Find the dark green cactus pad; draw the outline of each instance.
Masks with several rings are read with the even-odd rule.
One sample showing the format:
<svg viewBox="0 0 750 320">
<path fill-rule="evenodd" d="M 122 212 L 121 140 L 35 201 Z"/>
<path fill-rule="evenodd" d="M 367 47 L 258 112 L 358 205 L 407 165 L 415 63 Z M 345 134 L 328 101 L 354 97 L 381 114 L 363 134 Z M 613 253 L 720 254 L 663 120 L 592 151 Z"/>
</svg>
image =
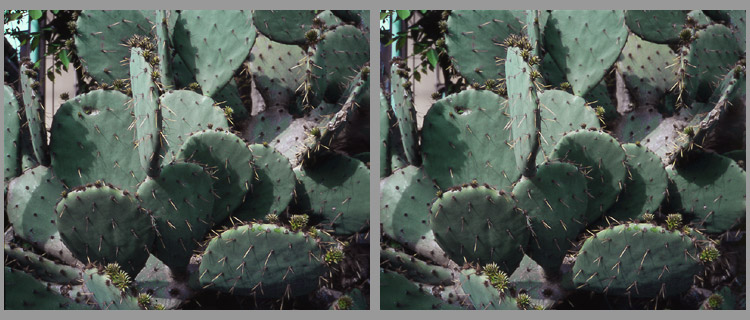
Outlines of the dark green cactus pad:
<svg viewBox="0 0 750 320">
<path fill-rule="evenodd" d="M 141 209 L 139 200 L 129 194 L 107 185 L 92 185 L 71 191 L 57 203 L 55 212 L 57 216 L 56 223 L 63 241 L 77 259 L 81 261 L 93 261 L 105 264 L 117 262 L 131 277 L 135 277 L 145 264 L 156 235 L 151 216 Z"/>
<path fill-rule="evenodd" d="M 211 226 L 211 218 L 214 201 L 212 190 L 213 178 L 201 165 L 190 163 L 171 163 L 163 167 L 159 176 L 147 179 L 138 187 L 138 194 L 141 200 L 141 206 L 152 215 L 158 232 L 152 253 L 176 272 L 184 273 L 194 251 Z"/>
<path fill-rule="evenodd" d="M 177 153 L 176 159 L 188 162 L 194 162 L 202 165 L 212 172 L 215 178 L 213 186 L 215 199 L 213 209 L 213 223 L 220 223 L 242 204 L 246 197 L 254 178 L 253 157 L 248 145 L 240 137 L 227 131 L 205 130 L 190 134 Z"/>
<path fill-rule="evenodd" d="M 702 229 L 709 233 L 720 233 L 739 225 L 744 225 L 746 214 L 745 200 L 746 196 L 745 190 L 746 174 L 734 161 L 721 155 L 710 153 L 703 153 L 692 156 L 690 161 L 686 165 L 666 169 L 675 186 L 669 190 L 669 201 L 671 206 L 683 212 L 695 227 Z"/>
<path fill-rule="evenodd" d="M 574 283 L 579 289 L 597 292 L 605 292 L 609 295 L 627 295 L 634 297 L 662 298 L 677 295 L 688 290 L 693 285 L 693 278 L 701 269 L 701 264 L 698 258 L 699 248 L 695 239 L 679 231 L 669 231 L 661 227 L 650 224 L 624 224 L 605 229 L 586 239 L 573 265 Z"/>
<path fill-rule="evenodd" d="M 505 65 L 506 83 L 508 95 L 509 114 L 511 119 L 510 128 L 513 142 L 516 167 L 520 169 L 524 176 L 534 176 L 535 164 L 540 145 L 541 117 L 540 102 L 534 82 L 530 73 L 535 70 L 521 57 L 521 48 L 512 47 L 508 49 Z"/>
<path fill-rule="evenodd" d="M 169 163 L 175 160 L 176 154 L 179 149 L 185 142 L 192 132 L 213 128 L 229 129 L 229 124 L 222 110 L 215 106 L 215 102 L 209 97 L 186 90 L 168 91 L 159 98 L 159 103 L 163 108 L 162 113 L 163 119 L 162 123 L 163 149 L 165 150 L 164 163 Z"/>
<path fill-rule="evenodd" d="M 385 272 L 381 270 L 380 276 L 381 282 L 381 297 L 380 310 L 453 310 L 460 309 L 434 296 L 429 292 L 400 274 L 392 272 Z"/>
<path fill-rule="evenodd" d="M 737 308 L 737 298 L 729 286 L 724 286 L 714 292 L 711 296 L 717 295 L 721 297 L 720 304 L 716 307 L 712 307 L 709 303 L 710 297 L 703 302 L 698 310 L 743 310 L 746 308 Z"/>
<path fill-rule="evenodd" d="M 4 282 L 5 292 L 10 294 L 5 294 L 4 305 L 4 310 L 76 310 L 91 309 L 87 305 L 77 303 L 73 300 L 63 296 L 50 287 L 50 284 L 37 279 L 33 276 L 25 272 L 5 267 L 4 276 Z"/>
<path fill-rule="evenodd" d="M 504 111 L 506 100 L 498 95 L 489 91 L 466 90 L 446 97 L 434 103 L 425 116 L 422 131 L 422 146 L 423 162 L 426 173 L 435 180 L 440 187 L 447 188 L 476 180 L 480 183 L 487 183 L 500 189 L 510 185 L 518 179 L 520 172 L 516 166 L 511 146 L 511 131 L 505 128 L 511 120 Z M 451 153 L 450 157 L 445 156 L 446 152 Z"/>
<path fill-rule="evenodd" d="M 727 74 L 739 59 L 745 56 L 745 52 L 733 35 L 731 29 L 725 26 L 716 24 L 709 26 L 705 29 L 701 30 L 697 32 L 697 39 L 691 43 L 689 52 L 687 56 L 687 62 L 691 67 L 686 68 L 686 89 L 690 99 L 697 99 L 704 102 L 712 93 L 717 86 L 717 80 Z"/>
<path fill-rule="evenodd" d="M 74 284 L 81 280 L 81 273 L 78 269 L 59 263 L 36 254 L 30 250 L 24 250 L 19 247 L 12 247 L 5 243 L 4 250 L 6 259 L 13 259 L 20 265 L 29 270 L 39 280 L 61 284 Z"/>
<path fill-rule="evenodd" d="M 630 31 L 647 41 L 655 43 L 667 44 L 679 42 L 679 34 L 682 29 L 688 14 L 688 10 L 627 10 L 625 13 L 625 21 Z"/>
<path fill-rule="evenodd" d="M 712 23 L 712 22 L 711 18 L 706 15 L 704 11 L 705 10 L 691 10 L 687 15 L 687 16 L 692 18 L 697 22 L 698 26 L 704 27 Z M 743 14 L 744 16 L 744 11 Z"/>
<path fill-rule="evenodd" d="M 322 159 L 312 167 L 301 166 L 294 170 L 299 182 L 296 188 L 297 204 L 300 209 L 306 212 L 310 212 L 311 219 L 320 221 L 323 226 L 333 229 L 333 234 L 340 235 L 349 235 L 360 231 L 369 225 L 369 180 L 370 172 L 366 165 L 357 160 L 341 154 L 333 154 L 326 158 Z"/>
<path fill-rule="evenodd" d="M 734 35 L 737 40 L 741 45 L 743 52 L 746 51 L 746 10 L 728 10 L 729 20 L 730 24 L 735 28 Z"/>
<path fill-rule="evenodd" d="M 541 266 L 552 273 L 558 273 L 567 252 L 585 226 L 583 221 L 588 202 L 587 191 L 587 180 L 583 173 L 579 172 L 577 166 L 567 163 L 546 163 L 538 167 L 536 175 L 531 178 L 522 178 L 514 187 L 513 194 L 517 201 L 517 205 L 529 217 L 533 231 L 529 246 L 528 254 Z"/>
<path fill-rule="evenodd" d="M 625 184 L 624 190 L 619 196 L 616 204 L 611 207 L 607 215 L 621 221 L 641 219 L 644 213 L 655 213 L 666 196 L 667 190 L 667 174 L 662 165 L 661 160 L 657 155 L 649 150 L 644 146 L 631 143 L 622 145 L 627 157 L 628 173 Z"/>
<path fill-rule="evenodd" d="M 369 61 L 369 42 L 362 31 L 353 26 L 342 26 L 323 33 L 323 39 L 317 45 L 311 58 L 314 66 L 309 70 L 312 74 L 312 91 L 317 99 L 335 103 L 341 98 L 351 78 L 357 75 L 363 65 Z M 314 104 L 318 102 L 313 100 Z"/>
<path fill-rule="evenodd" d="M 333 14 L 341 19 L 346 22 L 354 23 L 355 24 L 360 25 L 366 28 L 369 28 L 369 10 L 331 10 Z"/>
<path fill-rule="evenodd" d="M 558 67 L 556 62 L 553 60 L 551 55 L 547 54 L 548 55 L 544 55 L 539 66 L 539 71 L 542 75 L 542 79 L 545 83 L 554 87 L 558 87 L 564 82 L 566 82 L 565 75 L 562 70 Z"/>
<path fill-rule="evenodd" d="M 11 179 L 20 175 L 21 173 L 21 129 L 22 124 L 21 119 L 21 107 L 15 97 L 15 93 L 11 87 L 4 85 L 4 109 L 3 118 L 5 131 L 3 136 L 4 140 L 4 182 L 7 184 Z"/>
<path fill-rule="evenodd" d="M 419 152 L 417 121 L 416 111 L 414 105 L 414 97 L 409 85 L 410 83 L 408 77 L 404 77 L 405 70 L 398 68 L 395 63 L 391 68 L 391 74 L 390 99 L 400 134 L 405 156 L 408 163 L 417 166 L 421 165 L 421 159 Z"/>
<path fill-rule="evenodd" d="M 101 310 L 141 310 L 136 297 L 129 293 L 123 292 L 113 284 L 109 276 L 100 272 L 95 268 L 84 270 L 84 286 L 91 294 L 93 299 Z"/>
<path fill-rule="evenodd" d="M 229 81 L 235 72 L 242 64 L 253 46 L 256 36 L 256 30 L 252 23 L 252 15 L 249 10 L 185 10 L 180 12 L 174 30 L 174 36 L 175 50 L 195 76 L 205 95 L 211 96 L 222 89 Z"/>
<path fill-rule="evenodd" d="M 453 65 L 460 74 L 466 78 L 469 83 L 475 83 L 484 84 L 487 79 L 497 80 L 505 77 L 505 67 L 498 60 L 506 59 L 506 49 L 500 46 L 509 35 L 521 33 L 524 27 L 525 11 L 521 10 L 453 10 L 447 20 L 447 29 L 445 37 L 445 44 Z"/>
<path fill-rule="evenodd" d="M 37 88 L 35 89 L 33 84 L 38 83 L 36 77 L 29 76 L 29 73 L 37 73 L 29 69 L 27 65 L 21 65 L 19 78 L 20 76 L 23 94 L 22 96 L 25 109 L 27 124 L 31 139 L 32 149 L 37 160 L 42 165 L 48 166 L 50 162 L 48 151 L 47 134 L 45 123 L 45 109 L 43 105 Z"/>
<path fill-rule="evenodd" d="M 655 44 L 644 40 L 635 35 L 630 34 L 617 64 L 618 69 L 622 72 L 625 82 L 638 106 L 648 105 L 652 106 L 656 106 L 661 98 L 672 88 L 677 81 L 675 70 L 671 65 L 673 65 L 677 56 L 675 54 L 668 45 Z"/>
<path fill-rule="evenodd" d="M 574 163 L 589 176 L 588 185 L 589 199 L 585 217 L 588 223 L 595 221 L 605 213 L 615 202 L 624 185 L 626 176 L 626 155 L 620 144 L 612 137 L 606 133 L 599 131 L 588 131 L 578 130 L 567 134 L 559 141 L 552 153 L 551 158 Z"/>
<path fill-rule="evenodd" d="M 284 108 L 274 108 L 270 109 L 267 109 L 259 113 L 250 120 L 247 127 L 252 128 L 248 137 L 248 143 L 262 143 L 267 142 L 272 143 L 281 142 L 276 139 L 290 128 L 290 124 L 294 119 L 292 115 Z"/>
<path fill-rule="evenodd" d="M 369 301 L 368 297 L 363 294 L 361 290 L 355 288 L 348 292 L 343 293 L 338 299 L 333 302 L 329 310 L 343 310 L 339 308 L 339 301 L 347 296 L 351 301 L 351 305 L 346 310 L 369 310 Z"/>
<path fill-rule="evenodd" d="M 27 171 L 22 175 L 11 181 L 8 188 L 6 213 L 9 221 L 13 226 L 15 235 L 31 243 L 35 246 L 65 260 L 72 257 L 70 251 L 63 245 L 55 221 L 54 209 L 64 189 L 63 185 L 48 167 L 39 166 Z"/>
<path fill-rule="evenodd" d="M 295 191 L 296 178 L 289 161 L 286 157 L 269 145 L 253 144 L 250 148 L 253 158 L 254 175 L 250 191 L 245 201 L 232 215 L 244 221 L 248 221 L 253 219 L 262 220 L 267 214 L 272 213 L 278 215 L 282 214 L 289 204 Z"/>
<path fill-rule="evenodd" d="M 722 155 L 735 161 L 738 165 L 744 169 L 745 168 L 745 164 L 744 163 L 746 159 L 746 150 L 742 149 L 738 149 L 740 150 L 735 150 L 724 153 Z"/>
<path fill-rule="evenodd" d="M 434 241 L 434 236 L 431 229 L 429 211 L 438 189 L 424 172 L 424 169 L 412 166 L 408 166 L 396 171 L 386 179 L 381 188 L 381 203 L 380 214 L 383 233 L 409 248 L 413 249 L 420 243 L 426 241 Z"/>
<path fill-rule="evenodd" d="M 272 40 L 280 43 L 289 44 L 301 45 L 306 43 L 305 33 L 312 28 L 313 20 L 317 15 L 315 10 L 253 10 L 253 22 L 258 31 Z"/>
<path fill-rule="evenodd" d="M 380 250 L 381 266 L 385 263 L 392 269 L 397 270 L 402 270 L 409 279 L 422 283 L 436 285 L 451 285 L 454 272 L 449 269 L 439 266 L 429 264 L 411 255 L 390 248 Z"/>
<path fill-rule="evenodd" d="M 235 227 L 224 232 L 210 241 L 202 258 L 199 270 L 201 284 L 207 289 L 243 295 L 254 295 L 258 297 L 275 298 L 300 296 L 315 290 L 320 286 L 319 279 L 325 275 L 327 268 L 323 260 L 322 244 L 305 232 L 292 232 L 285 228 L 274 225 L 253 224 Z"/>
<path fill-rule="evenodd" d="M 549 11 L 543 10 L 526 10 L 525 21 L 527 38 L 532 47 L 531 53 L 536 56 L 540 56 L 540 48 L 543 44 L 542 35 L 548 19 L 549 17 Z"/>
<path fill-rule="evenodd" d="M 390 159 L 391 139 L 389 139 L 389 134 L 391 122 L 389 115 L 390 105 L 386 97 L 381 90 L 380 95 L 379 121 L 380 127 L 380 143 L 381 141 L 379 156 L 380 154 L 380 177 L 385 178 L 391 174 Z M 9 135 L 6 132 L 6 137 Z M 6 122 L 6 129 L 8 126 Z M 6 119 L 8 117 L 6 113 Z M 6 150 L 6 156 L 8 153 Z"/>
<path fill-rule="evenodd" d="M 233 78 L 220 90 L 211 96 L 216 102 L 216 104 L 224 110 L 231 125 L 242 122 L 250 117 L 248 110 L 252 106 L 245 106 L 245 105 L 241 96 L 237 82 L 235 78 Z"/>
<path fill-rule="evenodd" d="M 547 23 L 544 35 L 545 48 L 560 68 L 564 72 L 576 95 L 583 96 L 593 88 L 601 80 L 618 58 L 628 36 L 628 30 L 625 26 L 623 12 L 616 10 L 569 11 L 561 10 L 551 12 Z"/>
<path fill-rule="evenodd" d="M 63 104 L 56 112 L 53 119 L 50 142 L 51 162 L 56 174 L 64 184 L 72 187 L 94 182 L 100 180 L 113 184 L 125 190 L 135 191 L 136 187 L 145 177 L 146 168 L 141 167 L 138 154 L 134 151 L 133 132 L 129 129 L 135 120 L 132 114 L 132 105 L 129 97 L 117 91 L 96 90 L 76 97 Z"/>
<path fill-rule="evenodd" d="M 77 29 L 74 33 L 76 52 L 82 61 L 87 73 L 99 83 L 111 83 L 117 79 L 130 79 L 129 66 L 121 61 L 130 59 L 130 48 L 124 45 L 133 35 L 150 36 L 156 12 L 145 10 L 85 10 L 80 13 L 76 25 Z"/>
<path fill-rule="evenodd" d="M 616 119 L 620 116 L 617 111 L 616 101 L 612 101 L 612 99 L 609 95 L 605 79 L 603 79 L 586 94 L 582 97 L 588 102 L 588 104 L 595 108 L 600 106 L 604 109 L 603 120 L 608 122 Z"/>
<path fill-rule="evenodd" d="M 431 208 L 431 224 L 436 240 L 452 260 L 460 264 L 467 262 L 477 262 L 483 264 L 494 262 L 506 273 L 511 273 L 519 264 L 523 256 L 524 249 L 528 243 L 531 234 L 527 224 L 527 217 L 516 207 L 516 200 L 503 192 L 483 186 L 467 186 L 444 192 L 441 197 L 435 200 Z"/>
<path fill-rule="evenodd" d="M 475 309 L 480 310 L 518 310 L 515 299 L 510 294 L 509 290 L 506 290 L 502 293 L 493 286 L 486 275 L 479 275 L 472 268 L 467 270 L 463 270 L 460 279 L 460 285 L 463 290 L 468 296 Z"/>
<path fill-rule="evenodd" d="M 266 109 L 279 108 L 285 108 L 289 109 L 296 99 L 297 91 L 304 79 L 304 66 L 298 66 L 306 54 L 304 50 L 298 46 L 274 42 L 265 37 L 258 36 L 246 63 L 253 76 L 253 80 L 266 105 Z"/>
<path fill-rule="evenodd" d="M 144 57 L 142 48 L 134 48 L 131 50 L 130 67 L 131 80 L 130 85 L 132 91 L 135 120 L 135 139 L 141 167 L 146 169 L 149 176 L 156 176 L 158 173 L 158 168 L 160 161 L 160 135 L 159 133 L 162 128 L 161 113 L 159 101 L 159 90 L 152 77 L 154 69 Z"/>
<path fill-rule="evenodd" d="M 558 90 L 547 90 L 538 95 L 541 112 L 541 149 L 536 158 L 536 164 L 541 165 L 550 156 L 555 146 L 562 137 L 567 133 L 583 127 L 600 129 L 600 122 L 594 110 L 586 105 L 586 101 L 580 97 Z"/>
</svg>

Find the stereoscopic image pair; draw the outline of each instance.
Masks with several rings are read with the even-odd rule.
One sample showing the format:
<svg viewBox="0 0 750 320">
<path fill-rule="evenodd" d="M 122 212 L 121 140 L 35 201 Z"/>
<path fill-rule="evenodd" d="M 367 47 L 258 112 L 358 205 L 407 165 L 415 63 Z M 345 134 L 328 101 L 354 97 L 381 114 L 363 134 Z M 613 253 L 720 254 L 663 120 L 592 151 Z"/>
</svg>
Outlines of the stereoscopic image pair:
<svg viewBox="0 0 750 320">
<path fill-rule="evenodd" d="M 745 10 L 477 10 L 385 10 L 372 22 L 369 10 L 5 10 L 4 92 L 5 310 L 104 309 L 108 310 L 211 309 L 433 310 L 437 309 L 518 310 L 579 309 L 746 309 L 745 104 L 746 14 Z M 378 128 L 370 128 L 370 71 L 380 78 Z M 375 28 L 379 28 L 379 63 L 370 66 L 370 47 Z M 371 192 L 371 151 L 379 164 L 379 192 Z M 370 251 L 372 223 L 381 250 Z M 371 196 L 379 193 L 380 212 L 370 210 Z M 380 132 L 377 150 L 369 147 L 373 133 Z M 371 275 L 381 284 L 370 294 Z"/>
</svg>

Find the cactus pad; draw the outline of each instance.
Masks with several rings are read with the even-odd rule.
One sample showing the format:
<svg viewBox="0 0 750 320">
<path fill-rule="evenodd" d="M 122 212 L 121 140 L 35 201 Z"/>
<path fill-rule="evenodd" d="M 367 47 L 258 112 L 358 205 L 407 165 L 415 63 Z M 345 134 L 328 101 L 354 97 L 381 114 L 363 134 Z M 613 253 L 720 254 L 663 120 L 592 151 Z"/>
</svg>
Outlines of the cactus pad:
<svg viewBox="0 0 750 320">
<path fill-rule="evenodd" d="M 251 190 L 248 194 L 244 203 L 234 212 L 234 216 L 244 221 L 248 221 L 252 219 L 261 219 L 268 213 L 279 215 L 284 212 L 291 200 L 295 189 L 296 178 L 288 159 L 269 145 L 254 144 L 249 146 L 253 156 L 254 176 L 252 182 Z"/>
<path fill-rule="evenodd" d="M 280 43 L 301 45 L 306 43 L 305 33 L 312 28 L 313 20 L 316 16 L 315 10 L 253 10 L 253 22 L 258 31 L 272 40 Z"/>
<path fill-rule="evenodd" d="M 369 55 L 369 42 L 363 32 L 355 27 L 345 25 L 324 33 L 323 38 L 316 46 L 314 53 L 311 58 L 314 66 L 311 70 L 313 78 L 312 85 L 312 91 L 318 99 L 330 102 L 335 102 L 339 100 L 351 78 L 357 75 L 363 65 L 370 60 Z"/>
<path fill-rule="evenodd" d="M 487 183 L 501 189 L 516 181 L 521 172 L 516 168 L 513 152 L 510 148 L 510 130 L 504 129 L 510 120 L 504 112 L 505 99 L 498 95 L 489 91 L 468 90 L 444 98 L 438 101 L 430 108 L 425 117 L 422 132 L 422 146 L 424 167 L 427 174 L 434 179 L 441 188 L 447 188 L 476 180 L 480 183 Z M 450 152 L 451 157 L 444 157 L 445 151 Z"/>
<path fill-rule="evenodd" d="M 629 143 L 623 145 L 627 158 L 626 162 L 629 174 L 626 179 L 625 188 L 623 192 L 619 195 L 617 202 L 606 214 L 618 220 L 639 219 L 645 213 L 655 213 L 664 199 L 667 192 L 667 174 L 661 163 L 661 159 L 654 153 L 648 150 L 645 146 Z"/>
<path fill-rule="evenodd" d="M 381 189 L 381 226 L 385 234 L 412 249 L 420 242 L 435 240 L 430 225 L 429 210 L 435 196 L 437 189 L 423 169 L 412 166 L 408 166 L 395 172 L 386 179 Z"/>
<path fill-rule="evenodd" d="M 162 116 L 158 99 L 159 95 L 159 90 L 154 81 L 153 76 L 154 69 L 145 58 L 141 48 L 133 48 L 131 51 L 130 66 L 131 82 L 135 120 L 135 134 L 137 149 L 141 167 L 146 168 L 148 176 L 154 176 L 158 174 L 158 169 L 160 157 L 160 139 L 159 132 L 162 126 L 161 119 Z"/>
<path fill-rule="evenodd" d="M 304 68 L 298 65 L 306 54 L 304 50 L 298 46 L 278 43 L 270 40 L 266 37 L 258 36 L 246 64 L 253 75 L 253 80 L 257 88 L 266 104 L 266 109 L 277 108 L 288 108 L 295 102 L 297 89 L 301 86 L 304 77 Z"/>
<path fill-rule="evenodd" d="M 75 257 L 82 261 L 96 261 L 103 264 L 117 262 L 133 278 L 145 264 L 156 234 L 151 221 L 151 217 L 140 208 L 139 201 L 130 195 L 108 185 L 98 184 L 92 185 L 71 191 L 62 199 L 58 202 L 55 212 L 57 216 L 56 224 L 60 232 L 62 240 L 73 253 Z"/>
<path fill-rule="evenodd" d="M 541 114 L 541 149 L 537 156 L 536 163 L 540 164 L 544 163 L 551 154 L 559 140 L 568 132 L 574 131 L 583 127 L 600 129 L 600 122 L 594 110 L 586 105 L 586 101 L 580 97 L 558 90 L 547 90 L 539 95 Z"/>
<path fill-rule="evenodd" d="M 682 29 L 688 14 L 687 10 L 627 10 L 625 13 L 625 21 L 629 29 L 643 39 L 651 42 L 665 44 L 679 42 L 679 34 Z"/>
<path fill-rule="evenodd" d="M 20 71 L 20 78 L 23 91 L 23 99 L 28 127 L 30 134 L 33 151 L 36 158 L 41 165 L 49 165 L 49 160 L 47 140 L 47 133 L 45 123 L 46 114 L 38 90 L 34 88 L 34 84 L 37 83 L 37 79 L 29 74 L 37 72 L 30 70 L 26 65 L 22 65 Z"/>
</svg>

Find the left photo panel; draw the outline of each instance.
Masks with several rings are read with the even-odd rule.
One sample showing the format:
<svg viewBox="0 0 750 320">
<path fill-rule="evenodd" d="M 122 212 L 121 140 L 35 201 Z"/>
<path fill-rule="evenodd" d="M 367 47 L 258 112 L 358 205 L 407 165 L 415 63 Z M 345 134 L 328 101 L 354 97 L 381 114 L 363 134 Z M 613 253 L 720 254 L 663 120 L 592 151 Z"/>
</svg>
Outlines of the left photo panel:
<svg viewBox="0 0 750 320">
<path fill-rule="evenodd" d="M 254 309 L 277 310 L 297 309 L 366 310 L 370 308 L 369 117 L 370 20 L 368 10 L 4 10 L 4 174 L 5 224 L 4 310 L 117 309 Z"/>
</svg>

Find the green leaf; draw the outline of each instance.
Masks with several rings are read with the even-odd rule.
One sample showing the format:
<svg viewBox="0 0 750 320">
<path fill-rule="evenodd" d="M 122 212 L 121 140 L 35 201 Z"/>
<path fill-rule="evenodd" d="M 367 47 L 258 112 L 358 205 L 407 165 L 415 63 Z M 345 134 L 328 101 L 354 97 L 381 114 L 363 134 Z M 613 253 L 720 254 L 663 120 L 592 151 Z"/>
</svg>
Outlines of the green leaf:
<svg viewBox="0 0 750 320">
<path fill-rule="evenodd" d="M 43 11 L 41 10 L 29 10 L 29 15 L 32 20 L 37 20 L 41 18 L 43 14 Z"/>
<path fill-rule="evenodd" d="M 59 14 L 57 13 L 61 10 L 51 10 L 52 13 L 56 15 L 57 14 Z"/>
<path fill-rule="evenodd" d="M 438 60 L 437 55 L 434 49 L 430 49 L 426 54 L 426 56 L 430 64 L 434 67 L 437 65 Z"/>
<path fill-rule="evenodd" d="M 380 15 L 380 20 L 384 20 L 387 16 L 388 18 L 389 13 L 387 12 L 381 12 Z"/>
<path fill-rule="evenodd" d="M 411 11 L 409 10 L 398 10 L 396 11 L 398 16 L 401 20 L 406 20 L 410 17 L 411 13 Z"/>
<path fill-rule="evenodd" d="M 68 65 L 70 61 L 67 54 L 68 54 L 68 51 L 65 49 L 59 51 L 58 56 L 63 65 L 64 70 L 68 71 Z"/>
<path fill-rule="evenodd" d="M 414 75 L 414 79 L 418 82 L 421 81 L 421 74 L 418 72 L 414 72 L 413 75 Z"/>
<path fill-rule="evenodd" d="M 406 43 L 406 38 L 398 38 L 396 45 L 397 48 L 399 49 L 403 49 L 405 47 Z"/>
<path fill-rule="evenodd" d="M 419 11 L 423 14 L 426 14 L 427 10 L 421 10 Z"/>
</svg>

